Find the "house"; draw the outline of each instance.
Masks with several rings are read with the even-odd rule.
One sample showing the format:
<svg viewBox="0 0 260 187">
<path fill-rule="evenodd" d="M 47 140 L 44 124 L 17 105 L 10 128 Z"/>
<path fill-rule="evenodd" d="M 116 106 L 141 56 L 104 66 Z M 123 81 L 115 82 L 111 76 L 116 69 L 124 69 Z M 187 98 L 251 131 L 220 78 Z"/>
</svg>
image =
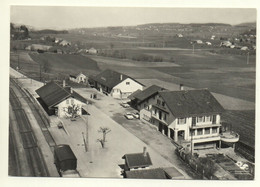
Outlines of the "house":
<svg viewBox="0 0 260 187">
<path fill-rule="evenodd" d="M 125 99 L 134 92 L 139 89 L 139 90 L 143 90 L 144 85 L 132 78 L 128 76 L 118 72 L 108 69 L 107 69 L 95 76 L 91 76 L 89 77 L 89 81 L 90 85 L 98 90 L 115 98 L 121 99 Z"/>
<path fill-rule="evenodd" d="M 63 144 L 62 145 L 58 145 L 54 147 L 54 163 L 56 166 L 59 173 L 69 170 L 76 170 L 77 166 L 77 159 L 70 147 L 69 145 Z"/>
<path fill-rule="evenodd" d="M 131 101 L 131 106 L 135 108 L 140 111 L 145 108 L 149 108 L 149 106 L 147 106 L 148 100 L 158 93 L 158 91 L 160 91 L 165 90 L 165 89 L 161 87 L 156 85 L 153 85 L 147 88 L 142 91 L 141 90 L 137 90 L 137 91 L 133 93 L 129 96 L 128 97 Z"/>
<path fill-rule="evenodd" d="M 92 47 L 93 48 L 90 48 L 87 52 L 87 53 L 92 54 L 97 54 L 98 52 L 98 50 Z"/>
<path fill-rule="evenodd" d="M 237 134 L 232 135 L 224 135 L 220 133 L 221 122 L 221 114 L 224 110 L 223 108 L 211 93 L 206 89 L 201 90 L 191 90 L 169 91 L 159 91 L 158 94 L 148 101 L 147 105 L 152 107 L 141 109 L 146 112 L 147 115 L 145 121 L 148 121 L 157 128 L 160 132 L 176 142 L 186 147 L 191 150 L 196 149 L 221 147 L 222 140 L 226 144 L 232 144 L 238 141 L 238 137 Z M 144 120 L 141 115 L 139 119 Z M 226 136 L 231 138 L 227 140 Z"/>
<path fill-rule="evenodd" d="M 38 44 L 32 44 L 30 48 L 32 51 L 42 50 L 43 51 L 47 51 L 51 48 L 53 47 L 51 46 L 44 45 Z M 28 48 L 29 50 L 29 45 Z"/>
<path fill-rule="evenodd" d="M 121 158 L 125 160 L 124 171 L 130 171 L 135 170 L 142 169 L 146 168 L 147 170 L 152 164 L 152 162 L 149 153 L 148 154 L 147 150 L 145 146 L 143 149 L 143 152 L 139 153 L 126 154 Z"/>
<path fill-rule="evenodd" d="M 203 44 L 203 41 L 201 40 L 196 40 L 195 43 L 199 44 Z"/>
<path fill-rule="evenodd" d="M 177 37 L 182 38 L 184 36 L 181 34 L 177 34 Z"/>
<path fill-rule="evenodd" d="M 221 48 L 222 46 L 227 47 L 229 47 L 233 44 L 229 41 L 223 41 L 225 42 L 221 42 L 220 44 Z"/>
<path fill-rule="evenodd" d="M 212 43 L 210 42 L 204 42 L 208 45 L 212 45 Z"/>
<path fill-rule="evenodd" d="M 70 46 L 71 44 L 71 43 L 65 40 L 64 40 L 60 42 L 59 45 L 64 46 Z"/>
<path fill-rule="evenodd" d="M 40 96 L 39 101 L 50 116 L 51 115 L 55 114 L 59 117 L 65 117 L 70 116 L 69 112 L 70 114 L 69 108 L 75 106 L 79 107 L 78 108 L 77 113 L 78 115 L 82 115 L 82 105 L 86 104 L 86 99 L 74 91 L 73 91 L 71 87 L 66 87 L 65 85 L 65 81 L 63 82 L 63 86 L 60 85 L 52 81 L 48 83 L 35 91 Z"/>
<path fill-rule="evenodd" d="M 244 46 L 240 49 L 244 51 L 245 51 L 249 49 L 247 46 Z"/>
<path fill-rule="evenodd" d="M 69 75 L 69 79 L 74 82 L 79 83 L 86 83 L 87 82 L 87 78 L 86 75 L 82 74 L 84 73 L 80 73 L 77 75 Z"/>
</svg>

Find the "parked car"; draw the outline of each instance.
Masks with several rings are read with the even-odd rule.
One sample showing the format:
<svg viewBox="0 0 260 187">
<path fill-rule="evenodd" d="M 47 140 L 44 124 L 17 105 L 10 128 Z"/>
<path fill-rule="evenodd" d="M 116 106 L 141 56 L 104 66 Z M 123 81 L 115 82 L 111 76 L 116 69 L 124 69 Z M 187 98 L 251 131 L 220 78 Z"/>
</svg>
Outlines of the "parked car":
<svg viewBox="0 0 260 187">
<path fill-rule="evenodd" d="M 126 102 L 122 102 L 120 105 L 125 108 L 129 108 L 131 106 Z"/>
<path fill-rule="evenodd" d="M 126 118 L 126 119 L 130 120 L 134 119 L 134 115 L 133 117 L 132 113 L 127 113 L 124 115 Z"/>
<path fill-rule="evenodd" d="M 137 119 L 141 118 L 140 117 L 139 112 L 133 112 L 132 115 Z"/>
</svg>

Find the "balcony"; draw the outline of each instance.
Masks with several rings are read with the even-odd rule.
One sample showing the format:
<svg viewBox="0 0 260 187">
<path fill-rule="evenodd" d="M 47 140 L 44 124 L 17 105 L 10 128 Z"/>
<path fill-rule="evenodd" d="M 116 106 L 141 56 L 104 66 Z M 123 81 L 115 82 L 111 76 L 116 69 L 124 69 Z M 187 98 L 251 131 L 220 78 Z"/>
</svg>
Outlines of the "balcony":
<svg viewBox="0 0 260 187">
<path fill-rule="evenodd" d="M 239 134 L 238 134 L 234 132 L 223 132 L 222 134 L 221 132 L 220 138 L 221 136 L 221 141 L 223 141 L 229 143 L 234 143 L 239 141 Z"/>
</svg>

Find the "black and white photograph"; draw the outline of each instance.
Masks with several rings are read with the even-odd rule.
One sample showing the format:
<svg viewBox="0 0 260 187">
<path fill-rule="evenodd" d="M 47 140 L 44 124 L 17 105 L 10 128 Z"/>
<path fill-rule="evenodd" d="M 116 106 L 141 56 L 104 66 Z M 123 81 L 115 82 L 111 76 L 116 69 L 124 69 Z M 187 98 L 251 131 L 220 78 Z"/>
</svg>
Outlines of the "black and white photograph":
<svg viewBox="0 0 260 187">
<path fill-rule="evenodd" d="M 8 178 L 27 177 L 72 178 L 76 183 L 76 178 L 115 179 L 153 180 L 182 181 L 194 180 L 227 181 L 255 181 L 256 125 L 256 75 L 257 7 L 251 7 L 209 7 L 180 7 L 122 6 L 82 6 L 72 5 L 68 6 L 58 5 L 16 5 L 9 5 L 8 45 L 8 91 L 5 110 L 8 121 L 6 125 L 8 130 L 7 150 Z"/>
</svg>

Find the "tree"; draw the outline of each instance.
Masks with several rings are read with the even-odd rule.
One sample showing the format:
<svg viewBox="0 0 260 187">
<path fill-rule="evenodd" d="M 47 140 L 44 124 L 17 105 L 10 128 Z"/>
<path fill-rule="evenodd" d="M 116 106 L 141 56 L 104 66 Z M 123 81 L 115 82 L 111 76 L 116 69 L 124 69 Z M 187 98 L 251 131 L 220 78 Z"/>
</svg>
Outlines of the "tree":
<svg viewBox="0 0 260 187">
<path fill-rule="evenodd" d="M 71 121 L 75 121 L 78 116 L 79 116 L 78 111 L 79 113 L 80 107 L 78 105 L 72 104 L 72 105 L 67 107 L 67 108 L 64 109 L 65 113 L 65 115 L 71 119 Z"/>
<path fill-rule="evenodd" d="M 103 134 L 103 138 L 101 139 L 97 139 L 97 141 L 101 143 L 102 148 L 106 147 L 105 146 L 106 138 L 106 134 L 107 134 L 112 131 L 108 128 L 106 127 L 99 127 L 101 128 L 97 131 L 100 132 Z"/>
<path fill-rule="evenodd" d="M 50 72 L 51 69 L 51 65 L 48 60 L 44 60 L 42 64 L 42 66 L 44 73 Z"/>
</svg>

